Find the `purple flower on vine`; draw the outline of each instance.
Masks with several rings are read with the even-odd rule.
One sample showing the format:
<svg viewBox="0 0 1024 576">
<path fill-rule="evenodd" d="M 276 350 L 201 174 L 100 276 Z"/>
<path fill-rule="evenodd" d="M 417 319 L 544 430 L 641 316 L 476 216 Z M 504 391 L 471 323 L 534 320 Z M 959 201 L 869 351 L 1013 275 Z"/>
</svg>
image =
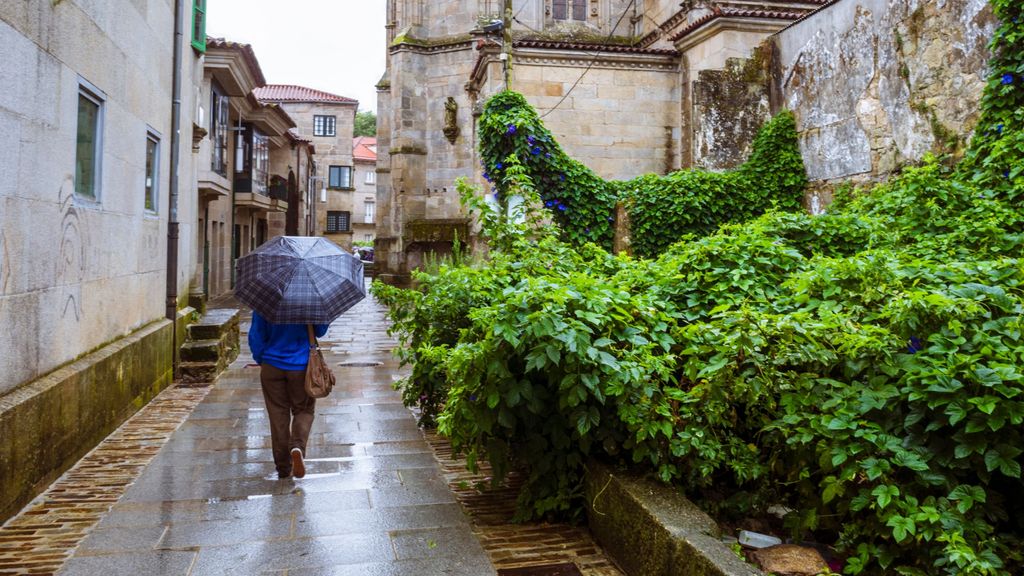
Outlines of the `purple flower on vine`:
<svg viewBox="0 0 1024 576">
<path fill-rule="evenodd" d="M 563 174 L 559 174 L 559 177 L 560 181 L 565 181 L 565 175 Z"/>
<path fill-rule="evenodd" d="M 496 170 L 500 170 L 503 169 L 503 165 L 501 162 L 497 162 L 495 166 Z"/>
<path fill-rule="evenodd" d="M 483 177 L 486 181 L 491 182 L 493 181 L 487 172 L 483 172 Z"/>
<path fill-rule="evenodd" d="M 542 151 L 540 147 L 538 146 L 539 147 L 535 147 L 531 150 L 531 154 L 537 156 L 535 155 L 539 155 L 541 152 Z"/>
<path fill-rule="evenodd" d="M 913 354 L 923 349 L 923 346 L 921 340 L 915 336 L 912 336 L 908 342 L 907 351 L 908 353 Z"/>
<path fill-rule="evenodd" d="M 506 134 L 509 135 L 513 135 L 516 133 L 517 129 L 516 125 L 512 124 L 509 124 L 507 128 Z"/>
<path fill-rule="evenodd" d="M 567 207 L 563 204 L 559 203 L 557 207 L 559 211 L 565 212 L 567 209 Z"/>
<path fill-rule="evenodd" d="M 478 397 L 474 394 L 472 394 L 469 396 L 469 400 L 472 402 L 476 402 L 477 398 Z"/>
<path fill-rule="evenodd" d="M 532 135 L 528 135 L 527 137 L 527 141 L 530 146 L 533 146 L 536 140 L 535 139 Z"/>
<path fill-rule="evenodd" d="M 552 156 L 550 152 L 546 152 L 548 153 L 545 153 L 545 158 L 551 158 Z"/>
<path fill-rule="evenodd" d="M 997 132 L 997 133 L 1001 134 L 1003 130 L 1004 126 L 1002 123 L 999 123 L 995 128 Z"/>
<path fill-rule="evenodd" d="M 1013 83 L 1015 78 L 1013 74 L 1011 73 L 1007 73 L 1002 76 L 1001 83 L 1004 85 L 1008 85 Z"/>
<path fill-rule="evenodd" d="M 554 206 L 556 201 L 550 200 L 546 202 L 545 201 L 545 206 L 549 208 Z"/>
</svg>

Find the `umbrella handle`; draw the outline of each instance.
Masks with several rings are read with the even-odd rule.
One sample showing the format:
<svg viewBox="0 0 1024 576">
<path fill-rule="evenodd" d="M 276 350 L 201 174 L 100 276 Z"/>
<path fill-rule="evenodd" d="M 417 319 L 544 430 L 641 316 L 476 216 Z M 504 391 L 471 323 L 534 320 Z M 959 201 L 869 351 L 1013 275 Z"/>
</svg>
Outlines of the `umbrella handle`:
<svg viewBox="0 0 1024 576">
<path fill-rule="evenodd" d="M 307 324 L 307 330 L 308 334 L 309 344 L 311 348 L 315 348 L 319 346 L 318 345 L 314 333 L 312 324 Z"/>
</svg>

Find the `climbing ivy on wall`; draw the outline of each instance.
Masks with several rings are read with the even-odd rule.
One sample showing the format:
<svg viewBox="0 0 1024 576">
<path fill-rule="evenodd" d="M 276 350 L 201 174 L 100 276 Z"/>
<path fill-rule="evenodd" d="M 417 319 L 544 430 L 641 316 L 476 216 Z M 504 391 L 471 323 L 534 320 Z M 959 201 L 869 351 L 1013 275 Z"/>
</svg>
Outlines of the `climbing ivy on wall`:
<svg viewBox="0 0 1024 576">
<path fill-rule="evenodd" d="M 965 161 L 961 163 L 959 173 L 972 179 L 975 183 L 1008 193 L 1013 197 L 1024 196 L 1024 130 L 1024 4 L 1019 0 L 992 0 L 991 3 L 1001 24 L 997 29 L 990 44 L 993 56 L 989 63 L 992 71 L 981 105 L 982 114 Z"/>
<path fill-rule="evenodd" d="M 630 235 L 634 252 L 642 257 L 653 257 L 687 234 L 708 234 L 724 223 L 745 221 L 770 209 L 797 210 L 807 178 L 798 146 L 794 117 L 788 112 L 780 113 L 763 127 L 755 140 L 751 158 L 737 170 L 719 173 L 696 170 L 677 171 L 666 176 L 644 175 L 628 181 L 605 181 L 588 168 L 565 153 L 522 94 L 508 91 L 494 96 L 486 105 L 479 127 L 481 157 L 486 178 L 493 183 L 499 198 L 508 194 L 510 184 L 505 176 L 511 163 L 520 162 L 561 229 L 562 238 L 576 245 L 591 241 L 605 248 L 611 248 L 616 203 L 625 202 L 630 221 Z"/>
</svg>

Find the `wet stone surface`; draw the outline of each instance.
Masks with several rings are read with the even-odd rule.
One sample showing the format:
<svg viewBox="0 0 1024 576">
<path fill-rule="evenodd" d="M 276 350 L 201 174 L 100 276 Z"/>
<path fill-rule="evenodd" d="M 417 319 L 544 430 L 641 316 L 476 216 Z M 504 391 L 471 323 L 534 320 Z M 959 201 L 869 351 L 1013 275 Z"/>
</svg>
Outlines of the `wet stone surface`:
<svg viewBox="0 0 1024 576">
<path fill-rule="evenodd" d="M 0 530 L 0 576 L 57 573 L 63 575 L 128 574 L 191 576 L 213 574 L 303 576 L 496 575 L 496 569 L 533 568 L 537 574 L 572 574 L 571 566 L 588 576 L 616 576 L 620 574 L 583 528 L 549 524 L 509 525 L 515 498 L 515 482 L 496 492 L 474 488 L 490 471 L 471 475 L 442 438 L 420 431 L 391 384 L 405 373 L 390 354 L 396 342 L 388 336 L 384 310 L 369 298 L 335 322 L 321 342 L 339 383 L 330 397 L 318 401 L 303 480 L 277 480 L 271 453 L 269 428 L 259 384 L 259 372 L 245 346 L 248 317 L 241 318 L 242 353 L 212 388 L 174 387 L 162 393 Z"/>
<path fill-rule="evenodd" d="M 127 470 L 116 487 L 97 473 L 70 487 L 53 487 L 40 501 L 44 514 L 22 513 L 0 535 L 0 574 L 56 573 L 63 575 L 127 574 L 165 575 L 254 574 L 350 574 L 355 575 L 440 574 L 480 576 L 496 573 L 445 480 L 431 450 L 391 383 L 403 374 L 391 353 L 396 341 L 389 337 L 383 309 L 369 298 L 334 322 L 321 343 L 339 382 L 331 396 L 317 401 L 317 416 L 311 433 L 304 479 L 277 480 L 270 449 L 270 431 L 259 383 L 259 368 L 253 365 L 244 340 L 249 318 L 241 319 L 243 352 L 211 389 L 169 389 L 168 393 L 194 399 L 163 425 L 163 435 L 135 431 L 146 440 L 119 444 L 107 452 L 129 463 L 105 462 L 100 472 L 121 466 Z M 69 492 L 76 496 L 74 504 L 61 507 L 57 517 L 45 508 Z M 20 553 L 31 546 L 37 553 L 33 558 Z"/>
</svg>

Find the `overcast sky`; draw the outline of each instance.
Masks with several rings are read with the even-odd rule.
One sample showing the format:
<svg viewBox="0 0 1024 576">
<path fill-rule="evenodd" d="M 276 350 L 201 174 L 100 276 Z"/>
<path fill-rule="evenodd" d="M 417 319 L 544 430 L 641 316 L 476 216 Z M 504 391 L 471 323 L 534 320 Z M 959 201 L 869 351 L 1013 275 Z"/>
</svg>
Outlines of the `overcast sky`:
<svg viewBox="0 0 1024 576">
<path fill-rule="evenodd" d="M 385 0 L 209 0 L 207 7 L 207 35 L 252 45 L 268 83 L 275 84 L 296 84 L 359 100 L 359 109 L 376 112 L 376 85 L 385 71 Z"/>
</svg>

